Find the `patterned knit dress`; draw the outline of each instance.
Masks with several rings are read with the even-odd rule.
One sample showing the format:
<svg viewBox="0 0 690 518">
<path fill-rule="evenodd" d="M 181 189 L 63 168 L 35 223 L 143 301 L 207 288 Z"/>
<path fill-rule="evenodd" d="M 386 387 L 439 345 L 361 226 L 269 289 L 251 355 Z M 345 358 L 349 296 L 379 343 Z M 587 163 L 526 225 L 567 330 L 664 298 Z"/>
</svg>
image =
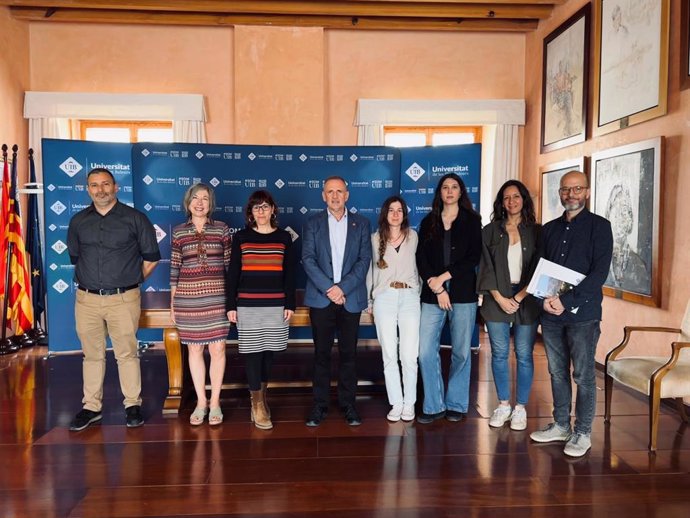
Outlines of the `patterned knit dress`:
<svg viewBox="0 0 690 518">
<path fill-rule="evenodd" d="M 291 236 L 287 231 L 278 229 L 266 235 L 248 228 L 236 233 L 233 237 L 231 260 L 226 283 L 227 291 L 227 309 L 238 311 L 237 321 L 239 352 L 243 354 L 267 351 L 281 351 L 287 347 L 289 324 L 283 320 L 283 309 L 295 310 L 294 263 L 294 255 Z"/>
<path fill-rule="evenodd" d="M 205 225 L 202 233 L 198 233 L 193 223 L 189 222 L 175 227 L 172 234 L 172 244 L 170 268 L 170 286 L 176 288 L 173 304 L 175 319 L 181 342 L 196 345 L 207 345 L 214 342 L 223 341 L 227 338 L 230 324 L 227 318 L 225 307 L 225 273 L 230 261 L 231 247 L 231 239 L 228 226 L 224 223 L 216 221 Z"/>
</svg>

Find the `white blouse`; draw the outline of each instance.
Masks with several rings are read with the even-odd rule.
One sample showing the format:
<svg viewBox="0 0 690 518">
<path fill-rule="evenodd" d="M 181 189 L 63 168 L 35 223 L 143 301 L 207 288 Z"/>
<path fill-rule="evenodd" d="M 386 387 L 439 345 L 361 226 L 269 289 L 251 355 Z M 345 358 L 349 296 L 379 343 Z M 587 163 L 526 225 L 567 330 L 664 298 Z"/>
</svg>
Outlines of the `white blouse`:
<svg viewBox="0 0 690 518">
<path fill-rule="evenodd" d="M 508 259 L 508 265 L 510 276 L 511 284 L 519 284 L 522 273 L 522 252 L 521 241 L 519 241 L 514 244 L 509 245 L 507 257 Z"/>
<path fill-rule="evenodd" d="M 372 260 L 367 277 L 367 286 L 370 300 L 374 300 L 377 294 L 389 288 L 392 282 L 404 282 L 419 294 L 421 290 L 421 284 L 417 268 L 415 255 L 418 242 L 418 236 L 415 230 L 409 229 L 408 234 L 397 251 L 392 245 L 388 243 L 383 257 L 389 267 L 382 269 L 376 265 L 379 259 L 379 235 L 377 231 L 371 236 L 372 250 Z"/>
</svg>

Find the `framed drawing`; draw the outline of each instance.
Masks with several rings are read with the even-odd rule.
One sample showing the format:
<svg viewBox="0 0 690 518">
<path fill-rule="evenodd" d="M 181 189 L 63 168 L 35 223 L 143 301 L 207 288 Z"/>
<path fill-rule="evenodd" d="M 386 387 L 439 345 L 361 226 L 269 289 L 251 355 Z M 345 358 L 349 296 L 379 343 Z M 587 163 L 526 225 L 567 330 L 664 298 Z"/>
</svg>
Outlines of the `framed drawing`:
<svg viewBox="0 0 690 518">
<path fill-rule="evenodd" d="M 564 210 L 561 204 L 558 190 L 560 186 L 560 180 L 563 175 L 570 171 L 577 170 L 586 173 L 586 159 L 582 156 L 581 158 L 569 160 L 548 165 L 541 168 L 540 201 L 539 207 L 540 222 L 544 224 L 562 215 Z"/>
<path fill-rule="evenodd" d="M 594 135 L 601 135 L 666 114 L 667 106 L 670 0 L 596 0 L 595 19 L 595 72 Z"/>
<path fill-rule="evenodd" d="M 590 204 L 593 212 L 607 218 L 611 223 L 614 242 L 612 264 L 604 286 L 604 294 L 625 300 L 652 306 L 659 307 L 660 303 L 661 228 L 660 199 L 663 165 L 663 137 L 648 140 L 610 149 L 592 155 L 591 193 Z"/>
<path fill-rule="evenodd" d="M 589 53 L 591 4 L 587 3 L 584 7 L 545 38 L 543 45 L 542 98 L 541 133 L 541 153 L 586 141 L 589 74 Z"/>
<path fill-rule="evenodd" d="M 680 53 L 681 58 L 680 65 L 680 88 L 685 89 L 690 88 L 690 0 L 681 0 L 681 37 L 680 42 L 681 46 Z"/>
</svg>

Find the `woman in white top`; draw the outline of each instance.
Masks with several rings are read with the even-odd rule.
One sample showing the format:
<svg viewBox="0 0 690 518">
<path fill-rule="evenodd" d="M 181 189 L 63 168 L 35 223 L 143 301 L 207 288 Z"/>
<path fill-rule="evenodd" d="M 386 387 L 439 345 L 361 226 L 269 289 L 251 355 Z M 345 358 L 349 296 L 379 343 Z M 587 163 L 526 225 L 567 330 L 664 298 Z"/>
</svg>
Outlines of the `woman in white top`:
<svg viewBox="0 0 690 518">
<path fill-rule="evenodd" d="M 378 231 L 372 235 L 372 263 L 368 277 L 370 300 L 369 312 L 373 311 L 378 338 L 382 352 L 386 388 L 391 409 L 387 416 L 388 421 L 412 421 L 415 417 L 414 407 L 416 402 L 420 315 L 420 284 L 415 258 L 418 236 L 409 226 L 407 205 L 400 196 L 391 196 L 383 203 L 378 222 Z M 402 365 L 402 384 L 398 362 Z"/>
<path fill-rule="evenodd" d="M 482 229 L 483 241 L 483 251 L 480 263 L 477 287 L 479 293 L 483 294 L 481 313 L 487 325 L 492 353 L 492 368 L 499 404 L 492 415 L 488 425 L 501 428 L 508 421 L 512 430 L 524 430 L 527 426 L 527 416 L 525 408 L 529 398 L 533 377 L 533 350 L 540 311 L 540 304 L 532 295 L 527 294 L 527 288 L 539 258 L 541 227 L 537 224 L 530 194 L 525 185 L 516 180 L 509 180 L 499 190 L 495 200 L 491 223 Z M 511 390 L 509 357 L 511 326 L 513 335 L 516 360 L 516 378 L 515 409 L 510 406 Z"/>
</svg>

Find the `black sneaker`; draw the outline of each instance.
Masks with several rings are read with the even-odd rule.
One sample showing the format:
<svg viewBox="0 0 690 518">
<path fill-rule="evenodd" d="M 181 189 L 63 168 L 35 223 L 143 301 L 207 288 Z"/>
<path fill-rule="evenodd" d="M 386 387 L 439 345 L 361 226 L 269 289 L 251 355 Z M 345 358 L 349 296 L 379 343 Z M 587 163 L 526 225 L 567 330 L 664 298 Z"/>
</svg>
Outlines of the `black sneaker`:
<svg viewBox="0 0 690 518">
<path fill-rule="evenodd" d="M 312 427 L 316 427 L 320 425 L 323 419 L 327 416 L 328 412 L 327 408 L 315 404 L 312 409 L 309 416 L 306 421 L 306 426 Z"/>
<path fill-rule="evenodd" d="M 421 424 L 429 424 L 436 420 L 441 419 L 447 414 L 443 411 L 435 414 L 430 414 L 424 413 L 420 414 L 417 418 L 417 422 Z"/>
<path fill-rule="evenodd" d="M 69 429 L 71 431 L 80 431 L 86 428 L 90 425 L 94 423 L 98 423 L 102 418 L 102 413 L 89 410 L 83 408 L 75 417 L 70 424 Z"/>
<path fill-rule="evenodd" d="M 354 406 L 351 405 L 344 408 L 345 418 L 348 425 L 353 426 L 357 426 L 361 425 L 362 421 L 359 415 Z"/>
<path fill-rule="evenodd" d="M 141 408 L 139 405 L 136 405 L 125 408 L 126 416 L 126 426 L 129 428 L 141 427 L 144 423 L 144 419 L 141 413 Z"/>
<path fill-rule="evenodd" d="M 461 412 L 452 410 L 447 410 L 445 414 L 446 421 L 447 420 L 451 422 L 458 422 L 462 420 L 466 417 L 466 413 Z"/>
</svg>

